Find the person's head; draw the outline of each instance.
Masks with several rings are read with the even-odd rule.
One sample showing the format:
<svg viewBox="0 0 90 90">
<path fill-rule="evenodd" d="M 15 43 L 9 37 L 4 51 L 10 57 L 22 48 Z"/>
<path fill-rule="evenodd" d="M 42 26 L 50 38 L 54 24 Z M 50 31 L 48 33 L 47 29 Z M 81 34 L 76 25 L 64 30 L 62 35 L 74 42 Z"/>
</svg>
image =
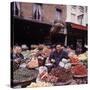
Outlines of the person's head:
<svg viewBox="0 0 90 90">
<path fill-rule="evenodd" d="M 58 52 L 62 50 L 62 46 L 60 45 L 56 45 L 56 51 L 58 51 Z"/>
<path fill-rule="evenodd" d="M 14 46 L 13 49 L 13 53 L 17 54 L 21 53 L 22 50 L 20 46 Z"/>
<path fill-rule="evenodd" d="M 19 55 L 22 51 L 22 48 L 19 46 L 18 45 L 17 52 Z"/>
</svg>

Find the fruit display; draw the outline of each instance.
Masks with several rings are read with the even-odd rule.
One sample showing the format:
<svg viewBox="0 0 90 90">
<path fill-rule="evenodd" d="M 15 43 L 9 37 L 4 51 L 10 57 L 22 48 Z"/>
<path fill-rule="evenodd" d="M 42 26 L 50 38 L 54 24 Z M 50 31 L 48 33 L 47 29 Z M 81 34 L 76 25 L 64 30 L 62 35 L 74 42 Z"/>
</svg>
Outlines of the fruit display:
<svg viewBox="0 0 90 90">
<path fill-rule="evenodd" d="M 73 67 L 72 66 L 72 71 L 74 74 L 75 75 L 87 75 L 87 70 L 85 65 L 79 64 L 77 65 Z"/>
<path fill-rule="evenodd" d="M 72 74 L 70 70 L 68 68 L 68 70 L 64 68 L 58 67 L 54 68 L 53 68 L 49 74 L 49 75 L 54 76 L 58 78 L 57 82 L 65 82 L 71 79 L 72 79 Z"/>
<path fill-rule="evenodd" d="M 55 83 L 58 81 L 58 77 L 56 77 L 52 75 L 48 75 L 48 76 L 43 78 L 42 80 L 46 82 Z"/>
<path fill-rule="evenodd" d="M 79 60 L 86 61 L 87 61 L 88 57 L 84 54 L 79 54 L 81 55 L 78 55 Z"/>
<path fill-rule="evenodd" d="M 72 64 L 79 63 L 79 59 L 77 55 L 72 55 L 74 56 L 70 57 L 70 61 Z"/>
<path fill-rule="evenodd" d="M 48 87 L 53 86 L 53 84 L 46 82 L 40 82 L 34 83 L 35 82 L 31 83 L 28 87 L 27 85 L 27 88 L 32 87 L 47 87 L 50 86 Z"/>
</svg>

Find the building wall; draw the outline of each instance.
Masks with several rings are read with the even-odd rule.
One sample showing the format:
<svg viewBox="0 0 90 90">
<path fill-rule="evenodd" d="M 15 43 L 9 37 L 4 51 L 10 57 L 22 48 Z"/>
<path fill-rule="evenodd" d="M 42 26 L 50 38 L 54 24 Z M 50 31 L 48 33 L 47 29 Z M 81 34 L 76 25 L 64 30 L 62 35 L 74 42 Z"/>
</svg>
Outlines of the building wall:
<svg viewBox="0 0 90 90">
<path fill-rule="evenodd" d="M 57 20 L 56 15 L 56 8 L 61 9 L 62 13 L 61 11 L 61 20 L 64 21 L 66 20 L 66 6 L 65 5 L 61 6 L 63 5 L 55 5 L 51 4 L 53 5 L 50 4 L 46 5 L 45 3 L 43 6 L 44 17 L 44 21 L 45 20 L 49 22 L 53 22 L 56 18 Z"/>
<path fill-rule="evenodd" d="M 82 24 L 80 25 L 82 25 L 86 26 L 87 22 L 87 17 L 88 17 L 86 9 L 87 7 L 86 6 L 82 6 L 84 9 L 84 11 L 82 13 L 79 8 L 80 6 L 76 6 L 76 9 L 72 9 L 72 5 L 67 5 L 67 15 L 66 22 L 70 22 L 78 24 L 81 24 L 79 23 L 78 18 L 78 16 L 83 14 Z M 73 19 L 71 14 L 75 15 L 76 16 L 72 16 L 74 17 Z"/>
<path fill-rule="evenodd" d="M 56 18 L 56 8 L 61 9 L 62 13 L 61 14 L 61 20 L 65 22 L 72 22 L 78 24 L 79 24 L 78 19 L 77 20 L 78 15 L 84 14 L 83 22 L 82 25 L 86 26 L 87 22 L 87 13 L 86 9 L 85 11 L 86 7 L 84 7 L 84 13 L 79 12 L 79 8 L 78 10 L 79 5 L 78 7 L 77 5 L 75 10 L 73 10 L 71 5 L 63 5 L 49 4 L 43 4 L 42 8 L 42 12 L 43 20 L 41 22 L 53 23 Z M 21 1 L 20 6 L 20 8 L 21 16 L 28 19 L 32 19 L 33 15 L 32 17 L 33 13 L 33 3 L 22 3 Z M 67 30 L 66 27 L 64 31 L 66 31 L 66 33 L 64 33 L 65 35 L 65 45 L 67 45 L 68 40 L 66 39 L 68 39 L 67 35 Z M 74 19 L 73 17 L 74 20 L 72 20 L 72 18 L 71 14 L 75 14 L 76 15 Z M 70 39 L 72 39 L 71 37 Z"/>
<path fill-rule="evenodd" d="M 54 22 L 54 21 L 56 18 L 56 8 L 57 8 L 61 9 L 62 13 L 61 16 L 61 20 L 64 21 L 66 20 L 66 6 L 65 5 L 61 5 L 49 4 L 43 4 L 42 9 L 43 21 L 50 23 Z M 25 18 L 29 18 L 27 19 L 34 17 L 32 16 L 33 14 L 33 4 L 31 3 L 22 3 L 21 1 L 20 5 L 21 11 L 21 16 Z"/>
<path fill-rule="evenodd" d="M 42 12 L 42 21 L 50 23 L 54 22 L 55 19 L 57 19 L 56 16 L 56 10 L 57 8 L 61 10 L 62 11 L 60 16 L 61 18 L 60 19 L 65 22 L 70 22 L 83 25 L 84 25 L 85 27 L 88 22 L 87 19 L 88 21 L 87 8 L 86 6 L 82 6 L 70 5 L 65 5 L 51 4 L 42 4 L 42 9 L 41 7 L 42 11 L 41 14 Z M 20 10 L 21 16 L 25 18 L 32 19 L 33 18 L 32 14 L 33 16 L 33 12 L 34 6 L 33 5 L 35 4 L 31 3 L 20 2 Z M 82 15 L 83 14 L 82 24 L 80 23 L 80 19 L 78 19 L 80 15 Z M 83 7 L 83 12 L 80 11 L 80 7 Z"/>
<path fill-rule="evenodd" d="M 21 1 L 20 5 L 21 9 L 21 13 L 24 18 L 29 18 L 27 19 L 32 18 L 32 8 L 33 10 L 32 4 L 28 3 L 22 3 Z"/>
<path fill-rule="evenodd" d="M 53 21 L 55 17 L 55 5 L 43 5 L 43 13 L 44 21 L 50 22 L 54 22 Z"/>
</svg>

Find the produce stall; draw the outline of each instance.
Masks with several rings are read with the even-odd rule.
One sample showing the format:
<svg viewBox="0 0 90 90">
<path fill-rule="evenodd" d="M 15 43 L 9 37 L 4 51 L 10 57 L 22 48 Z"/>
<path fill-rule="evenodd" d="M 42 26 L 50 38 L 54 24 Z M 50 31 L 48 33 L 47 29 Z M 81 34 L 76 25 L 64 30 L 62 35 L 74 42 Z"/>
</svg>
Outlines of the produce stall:
<svg viewBox="0 0 90 90">
<path fill-rule="evenodd" d="M 67 70 L 63 68 L 59 67 L 55 67 L 54 69 L 53 67 L 47 78 L 44 79 L 44 81 L 52 83 L 56 86 L 59 85 L 59 86 L 62 85 L 66 85 L 70 83 L 71 83 L 71 82 L 73 78 L 72 79 L 72 74 L 70 70 Z"/>
<path fill-rule="evenodd" d="M 84 65 L 80 65 L 82 64 L 79 65 L 71 66 L 71 69 L 66 69 L 59 66 L 57 67 L 53 67 L 53 66 L 48 69 L 52 69 L 50 70 L 49 71 L 48 76 L 43 78 L 43 80 L 42 78 L 43 82 L 41 82 L 40 81 L 38 85 L 38 81 L 37 83 L 36 80 L 36 79 L 38 75 L 38 72 L 39 74 L 38 68 L 32 69 L 24 68 L 20 68 L 15 71 L 14 70 L 13 77 L 14 75 L 13 80 L 14 78 L 13 82 L 13 86 L 16 86 L 21 85 L 21 87 L 39 87 L 41 86 L 41 87 L 46 86 L 58 86 L 67 85 L 71 85 L 73 82 L 74 79 L 76 85 L 77 84 L 86 84 L 88 83 L 87 78 L 88 78 L 87 74 L 87 70 Z M 42 84 L 39 86 L 40 83 Z"/>
<path fill-rule="evenodd" d="M 87 78 L 88 78 L 87 73 L 88 72 L 86 66 L 82 64 L 78 64 L 72 67 L 73 78 L 76 82 L 78 84 L 87 84 L 88 83 Z"/>
<path fill-rule="evenodd" d="M 14 88 L 15 86 L 28 87 L 41 87 L 54 86 L 71 85 L 87 84 L 88 82 L 88 74 L 87 59 L 86 52 L 85 54 L 75 55 L 76 54 L 70 55 L 68 59 L 63 58 L 56 67 L 55 62 L 54 58 L 53 60 L 52 58 L 51 62 L 46 62 L 46 58 L 47 60 L 48 57 L 50 53 L 47 55 L 47 53 L 49 52 L 45 52 L 46 57 L 47 56 L 47 58 L 44 56 L 45 55 L 40 56 L 41 50 L 39 53 L 39 51 L 35 49 L 36 50 L 32 50 L 29 55 L 30 57 L 30 58 L 26 60 L 21 60 L 23 61 L 19 64 L 21 65 L 16 65 L 16 63 L 12 64 L 14 65 L 13 69 L 14 67 L 13 74 L 13 79 L 11 80 Z M 45 49 L 43 50 L 45 51 Z"/>
</svg>

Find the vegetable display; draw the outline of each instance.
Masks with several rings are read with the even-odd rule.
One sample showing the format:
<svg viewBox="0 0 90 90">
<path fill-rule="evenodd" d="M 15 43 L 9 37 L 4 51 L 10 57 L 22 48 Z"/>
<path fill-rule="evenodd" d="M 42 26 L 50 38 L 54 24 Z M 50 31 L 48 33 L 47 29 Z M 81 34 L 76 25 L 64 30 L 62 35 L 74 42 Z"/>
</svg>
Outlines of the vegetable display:
<svg viewBox="0 0 90 90">
<path fill-rule="evenodd" d="M 78 56 L 79 60 L 86 61 L 87 61 L 88 57 L 84 54 L 81 54 Z"/>
<path fill-rule="evenodd" d="M 75 63 L 79 63 L 79 59 L 77 55 L 72 55 L 74 56 L 70 57 L 70 62 L 74 64 Z"/>
<path fill-rule="evenodd" d="M 71 64 L 69 59 L 64 59 L 63 57 L 62 61 L 59 62 L 59 66 L 66 69 L 70 69 L 71 68 Z"/>
<path fill-rule="evenodd" d="M 85 65 L 79 64 L 73 67 L 72 68 L 72 72 L 76 75 L 87 75 L 87 70 Z"/>
<path fill-rule="evenodd" d="M 48 75 L 48 77 L 44 77 L 43 79 L 45 82 L 56 83 L 58 81 L 58 77 L 56 77 L 52 75 Z"/>
<path fill-rule="evenodd" d="M 64 68 L 58 67 L 54 68 L 53 68 L 49 74 L 50 75 L 43 80 L 53 83 L 60 82 L 66 82 L 71 79 L 72 79 L 72 75 L 71 71 Z"/>
<path fill-rule="evenodd" d="M 68 70 L 64 68 L 58 67 L 54 68 L 53 68 L 49 74 L 50 75 L 54 75 L 52 76 L 58 77 L 58 82 L 65 82 L 71 79 L 72 79 L 72 74 L 70 70 L 68 68 Z"/>
</svg>

